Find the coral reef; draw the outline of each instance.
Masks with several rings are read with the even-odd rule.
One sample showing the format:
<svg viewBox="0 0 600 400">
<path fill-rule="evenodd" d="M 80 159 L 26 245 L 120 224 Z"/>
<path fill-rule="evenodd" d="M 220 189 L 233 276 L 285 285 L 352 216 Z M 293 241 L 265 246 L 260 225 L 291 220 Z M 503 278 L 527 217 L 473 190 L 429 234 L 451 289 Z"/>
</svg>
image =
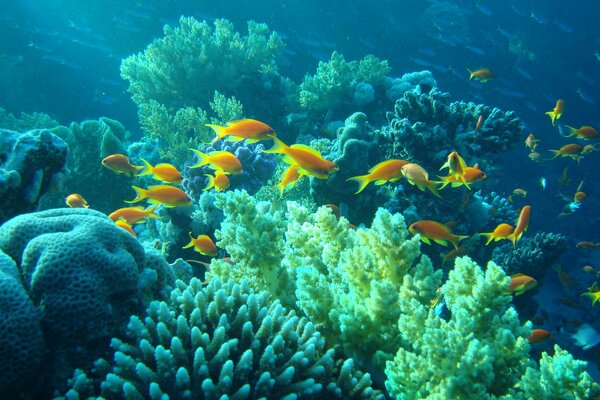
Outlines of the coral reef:
<svg viewBox="0 0 600 400">
<path fill-rule="evenodd" d="M 567 238 L 561 234 L 542 232 L 538 232 L 532 237 L 522 237 L 517 243 L 514 250 L 512 244 L 508 243 L 496 248 L 492 254 L 492 260 L 503 268 L 506 273 L 510 275 L 517 273 L 522 273 L 531 276 L 540 281 L 555 262 L 568 248 Z"/>
<path fill-rule="evenodd" d="M 402 97 L 405 92 L 415 90 L 418 85 L 421 92 L 429 92 L 433 87 L 437 87 L 437 82 L 430 71 L 425 70 L 423 71 L 406 73 L 400 78 L 388 78 L 386 95 L 388 99 L 394 102 Z"/>
<path fill-rule="evenodd" d="M 69 149 L 66 143 L 58 136 L 47 130 L 38 130 L 22 133 L 6 130 L 0 130 L 0 198 L 0 223 L 20 213 L 32 211 L 36 208 L 41 196 L 48 191 L 58 186 L 63 177 Z"/>
<path fill-rule="evenodd" d="M 4 398 L 14 398 L 18 395 L 30 394 L 37 389 L 34 378 L 39 372 L 39 368 L 45 355 L 46 347 L 40 322 L 41 316 L 30 299 L 21 281 L 19 270 L 13 260 L 0 250 L 0 316 L 0 363 L 2 367 L 2 374 L 0 374 L 0 390 Z"/>
<path fill-rule="evenodd" d="M 35 112 L 31 114 L 23 112 L 17 117 L 0 106 L 0 128 L 21 132 L 36 129 L 48 129 L 53 128 L 59 125 L 58 121 L 55 120 L 45 113 Z"/>
<path fill-rule="evenodd" d="M 398 327 L 405 344 L 398 351 L 394 360 L 387 363 L 386 373 L 388 377 L 386 385 L 392 396 L 403 399 L 463 399 L 467 398 L 488 399 L 590 399 L 592 387 L 591 377 L 585 372 L 585 362 L 577 361 L 556 346 L 554 358 L 544 353 L 539 370 L 530 359 L 527 338 L 531 332 L 530 324 L 520 325 L 516 311 L 510 305 L 511 297 L 505 294 L 509 279 L 498 265 L 489 262 L 485 274 L 477 264 L 465 257 L 457 260 L 442 291 L 450 316 L 446 318 L 439 316 L 429 303 L 402 296 L 399 302 L 401 312 Z M 414 287 L 418 292 L 433 282 L 429 281 Z"/>
<path fill-rule="evenodd" d="M 356 370 L 351 359 L 344 360 L 334 349 L 326 350 L 324 340 L 307 319 L 297 317 L 293 311 L 287 311 L 277 300 L 270 302 L 268 292 L 254 293 L 245 281 L 238 285 L 230 281 L 224 284 L 215 278 L 203 289 L 200 280 L 193 278 L 187 286 L 180 280 L 171 295 L 171 303 L 151 302 L 145 318 L 132 317 L 128 327 L 128 339 L 113 339 L 112 346 L 115 351 L 113 361 L 99 360 L 91 377 L 78 370 L 71 381 L 72 389 L 65 394 L 64 399 L 79 399 L 100 394 L 105 399 L 182 398 L 240 398 L 320 399 L 325 398 L 362 399 L 383 399 L 384 395 L 372 389 L 369 375 Z M 95 375 L 101 379 L 100 385 L 94 381 Z"/>
</svg>

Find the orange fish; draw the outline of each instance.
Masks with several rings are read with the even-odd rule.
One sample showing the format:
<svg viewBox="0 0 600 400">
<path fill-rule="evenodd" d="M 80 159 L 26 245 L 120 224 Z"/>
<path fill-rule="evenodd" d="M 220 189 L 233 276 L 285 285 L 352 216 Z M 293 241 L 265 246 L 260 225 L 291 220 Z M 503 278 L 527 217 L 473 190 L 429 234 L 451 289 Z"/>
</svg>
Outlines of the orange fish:
<svg viewBox="0 0 600 400">
<path fill-rule="evenodd" d="M 510 282 L 508 290 L 508 294 L 520 295 L 526 291 L 531 289 L 537 285 L 537 281 L 533 278 L 529 276 L 522 274 L 518 273 L 510 277 Z"/>
<path fill-rule="evenodd" d="M 369 173 L 365 175 L 355 176 L 347 179 L 347 181 L 352 180 L 359 183 L 359 187 L 355 194 L 361 193 L 370 182 L 374 182 L 375 185 L 382 185 L 387 182 L 395 182 L 399 180 L 403 177 L 401 168 L 410 162 L 399 159 L 390 159 L 377 164 L 368 171 Z"/>
<path fill-rule="evenodd" d="M 130 201 L 124 201 L 127 203 L 135 203 L 145 199 L 150 199 L 148 203 L 157 204 L 162 204 L 166 207 L 170 208 L 180 206 L 187 206 L 192 204 L 192 202 L 188 195 L 180 189 L 176 187 L 167 185 L 155 185 L 145 189 L 134 186 L 131 187 L 136 191 L 136 198 Z"/>
<path fill-rule="evenodd" d="M 278 188 L 281 198 L 287 186 L 293 187 L 298 180 L 303 176 L 298 173 L 299 167 L 296 165 L 290 165 L 285 171 L 280 182 L 275 186 Z"/>
<path fill-rule="evenodd" d="M 529 338 L 528 337 L 528 342 L 531 343 L 539 343 L 546 340 L 551 338 L 552 336 L 550 332 L 546 330 L 542 329 L 533 329 Z"/>
<path fill-rule="evenodd" d="M 177 184 L 181 182 L 183 178 L 180 172 L 173 165 L 166 163 L 160 163 L 155 166 L 153 166 L 145 160 L 141 159 L 144 165 L 143 169 L 139 172 L 138 172 L 136 176 L 152 175 L 156 179 L 168 183 Z"/>
<path fill-rule="evenodd" d="M 590 126 L 581 126 L 580 128 L 576 128 L 566 125 L 564 126 L 569 129 L 570 133 L 563 137 L 570 137 L 575 136 L 579 139 L 590 140 L 594 140 L 600 138 L 598 131 L 594 128 Z"/>
<path fill-rule="evenodd" d="M 582 241 L 583 242 L 579 242 L 576 244 L 576 248 L 582 249 L 585 250 L 594 250 L 600 247 L 600 242 Z"/>
<path fill-rule="evenodd" d="M 458 249 L 458 243 L 469 236 L 461 236 L 453 234 L 450 228 L 447 226 L 438 222 L 429 220 L 421 220 L 410 225 L 408 229 L 413 234 L 420 234 L 421 240 L 427 244 L 431 244 L 430 240 L 442 245 L 447 246 L 448 241 L 453 245 L 455 249 Z"/>
<path fill-rule="evenodd" d="M 486 174 L 478 168 L 477 164 L 473 167 L 466 167 L 463 172 L 462 178 L 469 184 L 479 182 L 487 178 Z M 462 180 L 458 180 L 452 175 L 444 177 L 439 176 L 437 177 L 441 179 L 442 185 L 439 189 L 442 189 L 449 184 L 453 187 L 458 187 L 464 184 L 463 183 Z"/>
<path fill-rule="evenodd" d="M 437 185 L 442 182 L 430 181 L 428 178 L 428 174 L 426 170 L 419 165 L 415 163 L 408 163 L 401 167 L 402 174 L 406 177 L 408 181 L 411 185 L 415 185 L 419 190 L 424 191 L 426 187 L 433 194 L 437 197 L 441 198 L 440 193 L 439 195 Z"/>
<path fill-rule="evenodd" d="M 484 122 L 483 115 L 479 115 L 477 121 L 475 128 L 475 131 L 478 132 L 480 132 L 479 131 L 483 125 Z"/>
<path fill-rule="evenodd" d="M 454 261 L 457 257 L 467 254 L 467 249 L 464 247 L 460 246 L 459 248 L 453 249 L 446 253 L 441 255 L 442 259 L 442 265 L 446 264 L 445 263 Z"/>
<path fill-rule="evenodd" d="M 558 180 L 561 185 L 565 186 L 571 183 L 571 179 L 569 176 L 569 168 L 568 166 L 564 168 Z"/>
<path fill-rule="evenodd" d="M 239 120 L 227 122 L 226 127 L 212 124 L 204 124 L 215 132 L 216 136 L 212 143 L 214 143 L 223 138 L 228 137 L 228 140 L 233 142 L 237 141 L 248 140 L 248 143 L 255 143 L 262 140 L 268 140 L 272 136 L 276 136 L 276 134 L 270 126 L 257 120 L 251 119 L 243 119 Z"/>
<path fill-rule="evenodd" d="M 555 106 L 553 110 L 545 113 L 547 115 L 551 118 L 552 125 L 554 126 L 555 124 L 555 120 L 560 118 L 564 112 L 565 104 L 564 100 L 560 99 L 558 99 Z"/>
<path fill-rule="evenodd" d="M 154 212 L 158 205 L 154 205 L 146 209 L 144 207 L 140 206 L 121 208 L 115 211 L 109 215 L 109 218 L 114 221 L 116 221 L 120 219 L 124 219 L 127 223 L 132 225 L 134 224 L 143 223 L 146 218 L 160 218 Z"/>
<path fill-rule="evenodd" d="M 551 159 L 554 159 L 560 156 L 563 157 L 569 157 L 579 162 L 582 157 L 583 146 L 579 144 L 574 143 L 572 144 L 568 144 L 563 146 L 557 150 L 548 150 L 555 154 Z"/>
<path fill-rule="evenodd" d="M 587 198 L 587 194 L 585 192 L 579 191 L 574 194 L 574 203 L 578 204 L 582 202 Z"/>
<path fill-rule="evenodd" d="M 537 147 L 537 143 L 540 141 L 534 138 L 536 137 L 531 133 L 532 134 L 529 134 L 525 141 L 525 146 L 529 148 L 531 152 L 535 152 Z"/>
<path fill-rule="evenodd" d="M 571 277 L 567 272 L 563 270 L 561 265 L 558 264 L 553 266 L 553 268 L 557 273 L 560 281 L 563 286 L 567 289 L 572 289 L 575 287 L 575 283 Z"/>
<path fill-rule="evenodd" d="M 223 171 L 217 170 L 214 177 L 209 174 L 204 174 L 208 178 L 208 182 L 206 186 L 203 190 L 208 190 L 214 187 L 217 192 L 225 191 L 230 185 L 230 181 L 226 174 Z"/>
<path fill-rule="evenodd" d="M 231 174 L 238 174 L 242 172 L 242 165 L 238 158 L 232 153 L 225 151 L 214 151 L 207 154 L 195 149 L 190 148 L 189 150 L 193 151 L 198 157 L 198 162 L 188 168 L 198 168 L 202 166 L 208 165 L 210 169 L 219 170 Z"/>
<path fill-rule="evenodd" d="M 218 254 L 216 246 L 210 237 L 206 235 L 200 235 L 196 238 L 192 237 L 192 232 L 189 232 L 190 239 L 191 239 L 189 243 L 182 248 L 189 248 L 194 247 L 194 250 L 204 255 L 211 257 L 216 257 Z"/>
<path fill-rule="evenodd" d="M 490 80 L 491 79 L 495 77 L 489 68 L 479 68 L 473 71 L 467 68 L 467 70 L 469 73 L 469 80 L 473 79 L 474 80 L 484 83 Z"/>
<path fill-rule="evenodd" d="M 592 304 L 593 306 L 596 302 L 600 301 L 600 290 L 596 282 L 594 282 L 594 283 L 589 289 L 588 287 L 588 292 L 583 293 L 581 296 L 585 296 L 591 299 L 592 300 Z"/>
<path fill-rule="evenodd" d="M 530 220 L 531 208 L 528 204 L 522 208 L 519 216 L 517 220 L 515 230 L 507 237 L 513 244 L 513 246 L 516 246 L 516 242 L 519 240 L 522 235 L 528 228 L 529 220 Z"/>
<path fill-rule="evenodd" d="M 488 245 L 492 240 L 497 241 L 503 239 L 508 239 L 508 236 L 513 233 L 514 227 L 510 225 L 505 223 L 501 223 L 495 228 L 493 232 L 484 233 L 480 233 L 479 235 L 487 237 L 488 239 L 485 245 Z"/>
<path fill-rule="evenodd" d="M 125 230 L 131 234 L 135 237 L 137 237 L 137 235 L 130 224 L 124 219 L 122 218 L 117 219 L 119 220 L 114 221 L 115 225 Z"/>
<path fill-rule="evenodd" d="M 89 205 L 87 201 L 80 195 L 75 193 L 68 196 L 67 196 L 65 200 L 67 205 L 72 208 L 89 208 Z"/>
<path fill-rule="evenodd" d="M 273 136 L 271 136 L 274 142 L 273 147 L 267 150 L 262 151 L 266 153 L 283 154 L 283 161 L 289 164 L 298 166 L 298 173 L 301 175 L 307 175 L 322 179 L 327 179 L 332 174 L 338 171 L 339 167 L 331 161 L 324 159 L 319 152 L 303 144 L 295 144 L 288 146 L 280 140 Z"/>
<path fill-rule="evenodd" d="M 138 171 L 144 167 L 139 166 L 135 166 L 131 164 L 127 156 L 120 154 L 114 154 L 108 156 L 102 160 L 102 165 L 105 167 L 118 174 L 124 174 L 131 177 L 135 176 Z"/>
<path fill-rule="evenodd" d="M 470 188 L 464 177 L 465 169 L 468 167 L 464 161 L 455 150 L 448 155 L 447 160 L 440 168 L 440 170 L 447 168 L 449 169 L 449 176 L 453 176 L 455 181 L 461 181 L 469 190 Z"/>
<path fill-rule="evenodd" d="M 330 208 L 331 211 L 334 216 L 339 220 L 341 216 L 341 212 L 338 206 L 334 204 L 325 204 L 324 207 L 326 207 Z"/>
</svg>

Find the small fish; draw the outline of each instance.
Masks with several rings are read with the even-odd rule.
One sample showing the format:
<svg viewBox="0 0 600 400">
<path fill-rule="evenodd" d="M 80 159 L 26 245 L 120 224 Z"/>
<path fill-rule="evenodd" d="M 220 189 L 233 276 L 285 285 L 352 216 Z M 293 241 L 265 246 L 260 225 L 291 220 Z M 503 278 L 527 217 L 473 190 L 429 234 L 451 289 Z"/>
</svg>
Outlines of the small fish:
<svg viewBox="0 0 600 400">
<path fill-rule="evenodd" d="M 527 191 L 521 188 L 517 188 L 513 190 L 512 194 L 515 196 L 519 196 L 525 198 L 527 195 Z"/>
<path fill-rule="evenodd" d="M 462 176 L 467 183 L 470 184 L 479 182 L 487 178 L 487 175 L 483 171 L 479 169 L 477 164 L 473 167 L 466 167 Z M 453 187 L 458 187 L 464 184 L 463 183 L 462 180 L 458 180 L 452 175 L 443 177 L 438 175 L 442 183 L 441 190 L 449 184 Z M 467 186 L 469 189 L 471 188 Z"/>
<path fill-rule="evenodd" d="M 543 329 L 533 329 L 530 336 L 529 335 L 528 342 L 531 343 L 539 343 L 551 338 L 552 334 L 548 331 Z"/>
<path fill-rule="evenodd" d="M 144 159 L 141 159 L 144 165 L 142 170 L 135 175 L 137 176 L 152 175 L 156 179 L 167 183 L 176 184 L 180 183 L 183 179 L 181 173 L 173 165 L 166 163 L 160 163 L 155 166 L 153 166 Z"/>
<path fill-rule="evenodd" d="M 571 277 L 567 272 L 563 270 L 561 264 L 553 265 L 553 269 L 557 272 L 559 279 L 564 288 L 568 289 L 572 289 L 575 287 L 575 283 Z"/>
<path fill-rule="evenodd" d="M 564 168 L 558 180 L 561 185 L 565 186 L 570 184 L 572 180 L 571 179 L 569 176 L 569 168 L 568 166 Z"/>
<path fill-rule="evenodd" d="M 536 152 L 532 152 L 529 154 L 529 158 L 533 161 L 540 163 L 544 160 L 540 153 Z"/>
<path fill-rule="evenodd" d="M 226 173 L 220 170 L 216 170 L 214 178 L 211 174 L 204 174 L 208 178 L 208 182 L 206 186 L 203 190 L 208 190 L 214 187 L 217 192 L 225 191 L 230 185 L 230 181 Z"/>
<path fill-rule="evenodd" d="M 529 276 L 522 274 L 518 273 L 511 276 L 510 282 L 508 290 L 508 294 L 514 294 L 518 296 L 529 290 L 533 288 L 537 285 L 537 281 L 533 278 Z"/>
<path fill-rule="evenodd" d="M 214 151 L 207 154 L 195 149 L 190 148 L 189 150 L 193 151 L 198 157 L 197 163 L 188 168 L 198 168 L 202 166 L 208 165 L 210 169 L 219 170 L 231 174 L 240 174 L 242 171 L 242 165 L 238 158 L 233 153 L 225 151 Z"/>
<path fill-rule="evenodd" d="M 478 235 L 484 236 L 488 238 L 487 242 L 484 244 L 487 245 L 493 241 L 497 241 L 503 239 L 508 239 L 508 236 L 514 232 L 514 226 L 504 223 L 500 223 L 492 232 L 482 233 Z"/>
<path fill-rule="evenodd" d="M 571 126 L 565 125 L 566 128 L 569 129 L 570 133 L 566 135 L 562 135 L 565 137 L 569 137 L 576 136 L 576 138 L 586 140 L 592 140 L 599 139 L 600 135 L 596 129 L 590 126 L 582 126 L 579 128 L 575 128 Z"/>
<path fill-rule="evenodd" d="M 538 141 L 539 142 L 532 133 L 530 133 L 524 142 L 526 147 L 528 147 L 532 153 L 536 151 L 537 145 Z"/>
<path fill-rule="evenodd" d="M 162 204 L 166 207 L 170 208 L 180 206 L 188 206 L 192 204 L 192 202 L 188 195 L 180 189 L 176 187 L 167 185 L 155 185 L 145 189 L 134 186 L 131 187 L 136 191 L 136 198 L 130 201 L 124 201 L 127 203 L 135 203 L 145 199 L 150 199 L 149 202 L 153 204 Z"/>
<path fill-rule="evenodd" d="M 328 179 L 330 175 L 338 171 L 339 167 L 331 161 L 323 158 L 319 152 L 303 144 L 295 144 L 288 146 L 280 140 L 273 136 L 270 137 L 274 142 L 273 147 L 267 150 L 262 151 L 266 153 L 283 154 L 283 161 L 289 164 L 298 166 L 298 173 L 301 175 L 307 175 L 315 177 L 319 179 Z"/>
<path fill-rule="evenodd" d="M 600 242 L 583 241 L 576 243 L 576 248 L 584 250 L 596 250 L 596 249 L 600 248 Z"/>
<path fill-rule="evenodd" d="M 358 182 L 359 187 L 355 194 L 357 194 L 364 190 L 369 183 L 374 182 L 375 185 L 382 185 L 389 181 L 390 182 L 396 182 L 403 178 L 401 168 L 405 165 L 409 163 L 408 161 L 399 159 L 391 159 L 378 163 L 368 171 L 369 173 L 365 175 L 356 176 L 348 178 L 347 181 L 352 180 Z"/>
<path fill-rule="evenodd" d="M 555 120 L 560 119 L 560 118 L 564 112 L 565 107 L 565 103 L 563 99 L 558 99 L 555 106 L 553 110 L 551 111 L 546 112 L 545 114 L 549 116 L 551 120 L 553 127 L 555 124 Z"/>
<path fill-rule="evenodd" d="M 588 297 L 592 302 L 593 306 L 596 302 L 600 301 L 600 290 L 596 282 L 594 282 L 594 284 L 590 287 L 589 287 L 587 292 L 584 293 L 580 296 L 583 296 Z"/>
<path fill-rule="evenodd" d="M 475 129 L 476 133 L 477 131 L 478 133 L 483 125 L 484 121 L 483 115 L 479 115 L 476 124 Z"/>
<path fill-rule="evenodd" d="M 139 166 L 135 166 L 131 164 L 127 156 L 120 154 L 114 154 L 108 156 L 102 160 L 102 165 L 105 167 L 118 174 L 124 174 L 130 177 L 134 177 L 139 170 L 144 167 Z"/>
<path fill-rule="evenodd" d="M 421 220 L 410 225 L 408 229 L 413 234 L 420 234 L 421 240 L 427 244 L 431 244 L 430 240 L 447 247 L 448 242 L 452 244 L 456 250 L 458 247 L 458 243 L 469 236 L 461 236 L 453 234 L 450 228 L 447 226 L 438 222 L 429 220 Z"/>
<path fill-rule="evenodd" d="M 467 68 L 467 70 L 469 73 L 469 80 L 473 79 L 474 80 L 484 83 L 488 81 L 493 78 L 495 77 L 489 68 L 480 68 L 473 70 L 473 71 Z"/>
<path fill-rule="evenodd" d="M 591 151 L 596 151 L 600 150 L 600 148 L 596 147 L 596 145 L 588 144 L 583 147 L 581 154 L 583 155 L 593 152 Z"/>
<path fill-rule="evenodd" d="M 299 167 L 296 165 L 290 165 L 284 172 L 281 181 L 275 186 L 278 188 L 281 198 L 286 188 L 288 185 L 291 189 L 295 184 L 302 176 L 298 173 Z"/>
<path fill-rule="evenodd" d="M 576 333 L 570 336 L 576 341 L 575 345 L 582 347 L 583 350 L 588 350 L 594 347 L 600 343 L 600 335 L 593 327 L 588 324 L 582 324 L 578 329 Z"/>
<path fill-rule="evenodd" d="M 201 254 L 211 257 L 216 257 L 218 254 L 217 247 L 209 236 L 205 235 L 200 235 L 196 238 L 192 237 L 192 232 L 189 232 L 190 242 L 182 248 L 184 249 L 193 247 L 195 251 L 199 252 Z"/>
<path fill-rule="evenodd" d="M 582 270 L 587 273 L 592 274 L 598 274 L 597 270 L 592 266 L 590 265 L 586 265 L 582 267 Z"/>
<path fill-rule="evenodd" d="M 141 206 L 129 207 L 121 208 L 115 211 L 109 215 L 109 218 L 114 221 L 116 221 L 120 219 L 124 219 L 127 223 L 132 225 L 144 222 L 146 218 L 160 218 L 154 212 L 158 205 L 154 205 L 146 209 Z"/>
<path fill-rule="evenodd" d="M 585 192 L 579 191 L 574 194 L 574 203 L 579 204 L 583 202 L 587 197 L 587 195 Z"/>
<path fill-rule="evenodd" d="M 539 181 L 540 185 L 540 187 L 543 189 L 541 190 L 545 190 L 547 183 L 546 179 L 545 177 L 541 177 Z"/>
<path fill-rule="evenodd" d="M 339 220 L 341 216 L 341 212 L 339 207 L 337 205 L 333 204 L 326 204 L 322 206 L 329 208 L 334 216 Z"/>
<path fill-rule="evenodd" d="M 452 262 L 458 257 L 467 254 L 467 250 L 465 247 L 459 246 L 458 248 L 450 250 L 450 251 L 444 254 L 441 254 L 442 261 L 442 265 L 444 265 L 448 262 Z"/>
<path fill-rule="evenodd" d="M 415 163 L 410 163 L 402 166 L 401 170 L 403 175 L 406 177 L 408 182 L 412 185 L 417 186 L 418 190 L 425 191 L 426 188 L 433 194 L 437 197 L 441 198 L 441 196 L 438 192 L 437 186 L 442 182 L 431 181 L 429 180 L 427 171 L 419 165 Z"/>
<path fill-rule="evenodd" d="M 548 150 L 555 155 L 550 159 L 554 159 L 558 157 L 567 157 L 571 158 L 575 160 L 579 163 L 579 162 L 583 156 L 581 155 L 583 150 L 583 146 L 577 143 L 568 144 L 563 146 L 557 150 Z"/>
<path fill-rule="evenodd" d="M 65 200 L 67 205 L 72 208 L 89 208 L 89 205 L 87 201 L 80 195 L 75 193 L 68 196 L 67 196 Z"/>
<path fill-rule="evenodd" d="M 467 165 L 459 154 L 455 150 L 447 156 L 447 161 L 440 167 L 440 171 L 441 169 L 448 168 L 449 172 L 449 176 L 453 176 L 455 180 L 460 180 L 469 190 L 470 188 L 466 181 L 464 176 Z"/>
<path fill-rule="evenodd" d="M 135 237 L 137 237 L 137 235 L 130 224 L 123 218 L 119 218 L 118 220 L 114 221 L 115 225 L 125 230 L 131 234 Z"/>
<path fill-rule="evenodd" d="M 213 124 L 204 124 L 215 132 L 216 136 L 212 143 L 214 143 L 226 137 L 228 141 L 239 141 L 246 140 L 250 143 L 255 143 L 263 140 L 267 140 L 276 135 L 275 131 L 268 125 L 260 121 L 252 119 L 242 119 L 239 120 L 227 122 L 226 126 L 221 126 Z"/>
<path fill-rule="evenodd" d="M 513 244 L 514 248 L 516 246 L 516 242 L 519 240 L 522 235 L 528 228 L 530 217 L 531 212 L 531 208 L 528 204 L 521 209 L 519 217 L 518 217 L 514 231 L 507 237 Z"/>
</svg>

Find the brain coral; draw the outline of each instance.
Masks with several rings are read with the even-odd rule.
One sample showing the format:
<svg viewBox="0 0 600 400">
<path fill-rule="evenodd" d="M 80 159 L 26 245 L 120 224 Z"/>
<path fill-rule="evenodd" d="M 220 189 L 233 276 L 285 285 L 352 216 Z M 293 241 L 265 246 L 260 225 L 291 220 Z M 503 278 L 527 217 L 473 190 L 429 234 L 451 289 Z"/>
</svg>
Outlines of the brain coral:
<svg viewBox="0 0 600 400">
<path fill-rule="evenodd" d="M 136 239 L 127 232 L 115 226 L 105 215 L 91 209 L 54 209 L 41 212 L 21 215 L 10 220 L 0 227 L 0 249 L 13 258 L 20 269 L 25 288 L 34 304 L 43 311 L 43 322 L 48 331 L 63 338 L 82 337 L 88 339 L 105 336 L 113 333 L 114 328 L 124 321 L 139 304 L 142 294 L 163 289 L 165 284 L 174 281 L 173 273 L 164 260 L 157 263 L 152 254 L 146 254 Z"/>
<path fill-rule="evenodd" d="M 193 278 L 189 285 L 177 280 L 177 289 L 171 293 L 171 305 L 156 301 L 151 303 L 145 318 L 132 317 L 128 328 L 129 338 L 125 342 L 115 338 L 111 344 L 115 351 L 113 363 L 100 359 L 96 364 L 94 376 L 102 376 L 100 385 L 81 371 L 77 371 L 65 398 L 75 399 L 98 395 L 108 399 L 172 398 L 177 399 L 199 398 L 208 399 L 313 399 L 334 398 L 355 399 L 384 398 L 382 394 L 372 389 L 370 376 L 355 370 L 351 359 L 342 360 L 334 349 L 325 350 L 325 341 L 307 319 L 296 316 L 294 311 L 287 311 L 278 301 L 270 302 L 268 292 L 254 293 L 244 280 L 239 286 L 231 281 L 225 284 L 214 277 L 205 289 L 199 279 Z"/>
<path fill-rule="evenodd" d="M 21 385 L 35 374 L 42 360 L 46 347 L 42 333 L 39 315 L 21 283 L 18 269 L 13 260 L 0 250 L 0 363 L 2 370 L 0 376 L 0 393 L 11 398 L 23 389 Z"/>
</svg>

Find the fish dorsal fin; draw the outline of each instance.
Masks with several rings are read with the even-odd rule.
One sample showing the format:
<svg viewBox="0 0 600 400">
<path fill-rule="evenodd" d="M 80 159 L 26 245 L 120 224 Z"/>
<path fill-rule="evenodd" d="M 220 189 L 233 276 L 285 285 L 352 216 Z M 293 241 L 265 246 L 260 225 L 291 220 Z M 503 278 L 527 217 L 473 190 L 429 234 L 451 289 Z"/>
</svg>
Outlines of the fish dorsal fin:
<svg viewBox="0 0 600 400">
<path fill-rule="evenodd" d="M 154 186 L 149 186 L 148 189 L 152 190 L 159 189 L 172 188 L 176 188 L 176 187 L 169 185 L 152 185 Z"/>
<path fill-rule="evenodd" d="M 479 164 L 477 163 L 471 168 L 479 169 Z"/>
<path fill-rule="evenodd" d="M 212 157 L 216 156 L 229 155 L 234 155 L 230 152 L 226 151 L 213 151 L 208 154 L 208 155 Z"/>
<path fill-rule="evenodd" d="M 314 155 L 322 158 L 320 152 L 306 145 L 302 144 L 294 144 L 289 147 L 291 148 L 301 150 L 308 152 Z"/>
<path fill-rule="evenodd" d="M 580 192 L 582 188 L 584 181 L 583 179 L 579 184 L 576 190 L 576 192 Z"/>
</svg>

